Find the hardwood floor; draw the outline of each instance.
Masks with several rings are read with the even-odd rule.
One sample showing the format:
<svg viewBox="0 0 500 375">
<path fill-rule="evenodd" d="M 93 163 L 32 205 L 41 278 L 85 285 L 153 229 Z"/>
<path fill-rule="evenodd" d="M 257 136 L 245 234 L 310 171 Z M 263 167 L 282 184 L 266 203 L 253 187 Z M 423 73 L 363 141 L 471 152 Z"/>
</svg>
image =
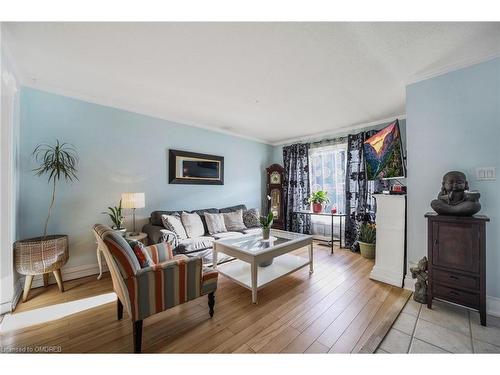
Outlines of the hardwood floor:
<svg viewBox="0 0 500 375">
<path fill-rule="evenodd" d="M 405 290 L 374 281 L 368 278 L 373 262 L 349 251 L 336 248 L 334 256 L 330 255 L 328 248 L 315 244 L 315 272 L 310 277 L 308 267 L 273 283 L 259 292 L 259 305 L 251 305 L 251 292 L 220 276 L 216 297 L 215 314 L 211 320 L 208 313 L 207 298 L 203 297 L 151 317 L 144 321 L 143 352 L 182 353 L 332 353 L 373 352 L 399 314 L 411 293 Z M 48 346 L 59 346 L 62 352 L 90 352 L 105 353 L 132 352 L 132 325 L 125 315 L 123 320 L 116 321 L 116 302 L 110 302 L 55 320 L 0 334 L 0 347 L 5 348 Z M 13 315 L 44 308 L 50 309 L 60 304 L 113 292 L 109 274 L 105 274 L 99 282 L 94 276 L 65 282 L 66 293 L 60 294 L 56 285 L 32 290 L 28 302 L 19 304 Z M 300 249 L 296 253 L 307 257 L 307 249 Z"/>
</svg>

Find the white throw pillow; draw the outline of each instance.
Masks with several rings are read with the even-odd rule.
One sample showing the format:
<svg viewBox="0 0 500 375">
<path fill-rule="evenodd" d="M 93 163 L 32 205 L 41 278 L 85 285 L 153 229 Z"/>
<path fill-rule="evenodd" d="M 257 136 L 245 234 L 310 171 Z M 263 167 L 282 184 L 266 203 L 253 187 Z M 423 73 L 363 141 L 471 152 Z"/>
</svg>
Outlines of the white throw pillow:
<svg viewBox="0 0 500 375">
<path fill-rule="evenodd" d="M 181 220 L 187 234 L 188 238 L 192 238 L 204 236 L 205 232 L 204 228 L 203 223 L 200 217 L 197 213 L 192 213 L 182 212 L 181 216 Z"/>
<path fill-rule="evenodd" d="M 223 213 L 224 220 L 225 226 L 228 231 L 238 231 L 246 229 L 246 227 L 243 220 L 243 212 L 242 210 L 238 210 L 233 212 Z"/>
<path fill-rule="evenodd" d="M 224 232 L 228 231 L 227 230 L 224 222 L 224 218 L 223 214 L 217 213 L 219 214 L 215 214 L 207 213 L 207 212 L 204 214 L 207 225 L 208 230 L 210 234 L 214 234 Z"/>
<path fill-rule="evenodd" d="M 177 235 L 179 239 L 185 239 L 187 238 L 187 234 L 185 229 L 182 223 L 181 219 L 179 215 L 168 215 L 164 214 L 161 216 L 164 227 L 169 230 L 173 232 Z"/>
</svg>

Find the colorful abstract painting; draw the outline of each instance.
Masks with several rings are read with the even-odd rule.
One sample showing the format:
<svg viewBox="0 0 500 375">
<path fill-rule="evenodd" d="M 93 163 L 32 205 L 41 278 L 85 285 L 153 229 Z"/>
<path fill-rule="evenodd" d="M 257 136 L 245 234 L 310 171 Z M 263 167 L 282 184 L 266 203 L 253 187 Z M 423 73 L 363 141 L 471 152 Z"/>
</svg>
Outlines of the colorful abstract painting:
<svg viewBox="0 0 500 375">
<path fill-rule="evenodd" d="M 364 154 L 366 165 L 367 178 L 370 180 L 388 178 L 404 177 L 405 173 L 401 147 L 401 138 L 398 120 L 392 123 L 368 139 L 364 143 Z"/>
</svg>

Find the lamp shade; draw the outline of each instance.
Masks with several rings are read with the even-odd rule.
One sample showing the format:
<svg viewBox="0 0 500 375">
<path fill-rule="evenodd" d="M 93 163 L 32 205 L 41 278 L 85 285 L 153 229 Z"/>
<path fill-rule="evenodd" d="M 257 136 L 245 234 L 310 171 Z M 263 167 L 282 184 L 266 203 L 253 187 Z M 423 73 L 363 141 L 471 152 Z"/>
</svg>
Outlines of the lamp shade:
<svg viewBox="0 0 500 375">
<path fill-rule="evenodd" d="M 122 208 L 130 209 L 137 208 L 144 208 L 145 206 L 145 193 L 122 193 L 121 197 L 122 203 Z"/>
</svg>

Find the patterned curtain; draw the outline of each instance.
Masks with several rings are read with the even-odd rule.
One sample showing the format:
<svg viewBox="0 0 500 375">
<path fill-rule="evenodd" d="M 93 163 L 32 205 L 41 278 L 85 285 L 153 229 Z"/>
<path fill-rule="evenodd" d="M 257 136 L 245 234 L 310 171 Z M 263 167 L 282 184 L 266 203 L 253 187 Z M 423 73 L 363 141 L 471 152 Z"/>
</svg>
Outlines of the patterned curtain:
<svg viewBox="0 0 500 375">
<path fill-rule="evenodd" d="M 348 136 L 348 144 L 346 174 L 346 211 L 345 235 L 346 247 L 350 248 L 354 251 L 359 251 L 358 236 L 358 228 L 361 223 L 367 221 L 373 222 L 375 219 L 376 205 L 372 193 L 385 189 L 388 183 L 380 180 L 370 181 L 366 180 L 363 150 L 363 142 L 379 131 L 377 129 Z"/>
<path fill-rule="evenodd" d="M 309 215 L 292 214 L 296 211 L 301 210 L 306 210 L 310 208 L 307 199 L 310 195 L 309 172 L 309 144 L 296 144 L 283 147 L 284 177 L 284 200 L 285 230 L 294 232 L 310 234 L 311 222 Z"/>
</svg>

